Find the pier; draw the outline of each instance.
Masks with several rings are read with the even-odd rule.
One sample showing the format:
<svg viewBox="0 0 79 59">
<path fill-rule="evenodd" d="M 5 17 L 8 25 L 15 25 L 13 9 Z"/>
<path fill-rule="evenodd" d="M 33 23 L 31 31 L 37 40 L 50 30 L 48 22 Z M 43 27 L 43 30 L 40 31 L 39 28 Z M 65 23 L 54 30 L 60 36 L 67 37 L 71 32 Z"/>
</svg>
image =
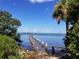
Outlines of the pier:
<svg viewBox="0 0 79 59">
<path fill-rule="evenodd" d="M 39 40 L 35 37 L 32 35 L 30 35 L 29 38 L 29 40 L 31 44 L 33 51 L 37 52 L 36 53 L 36 54 L 41 55 L 49 55 L 48 49 L 51 48 L 52 50 L 52 47 L 50 47 L 46 44 L 45 43 L 44 41 L 39 42 Z M 60 58 L 66 54 L 66 53 L 61 51 L 65 50 L 65 47 L 60 47 L 54 46 L 54 48 L 60 49 L 60 51 L 56 51 L 55 49 L 55 54 L 54 55 Z M 52 53 L 52 52 L 51 51 L 51 53 Z"/>
<path fill-rule="evenodd" d="M 29 40 L 32 46 L 32 48 L 37 54 L 41 54 L 44 55 L 42 54 L 47 55 L 48 54 L 47 51 L 46 47 L 42 44 L 34 37 L 31 35 L 29 36 Z"/>
</svg>

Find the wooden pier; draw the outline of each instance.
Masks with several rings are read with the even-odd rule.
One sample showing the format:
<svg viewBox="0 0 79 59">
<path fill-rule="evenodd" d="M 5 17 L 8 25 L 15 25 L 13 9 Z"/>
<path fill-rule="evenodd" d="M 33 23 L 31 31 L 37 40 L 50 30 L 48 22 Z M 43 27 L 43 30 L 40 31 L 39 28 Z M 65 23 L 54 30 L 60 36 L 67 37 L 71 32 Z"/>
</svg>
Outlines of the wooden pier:
<svg viewBox="0 0 79 59">
<path fill-rule="evenodd" d="M 44 55 L 42 54 L 47 55 L 48 54 L 47 51 L 46 47 L 42 44 L 34 37 L 31 35 L 29 36 L 29 40 L 31 44 L 34 51 L 38 54 Z"/>
<path fill-rule="evenodd" d="M 47 43 L 45 46 L 44 42 L 39 42 L 39 40 L 35 37 L 32 35 L 30 35 L 29 38 L 29 40 L 31 44 L 33 50 L 34 52 L 35 50 L 36 54 L 43 55 L 49 55 L 48 48 L 51 48 L 52 50 L 52 47 L 47 46 Z M 55 51 L 55 54 L 54 55 L 58 57 L 61 57 L 67 53 L 63 52 L 64 49 L 65 51 L 65 47 L 58 47 L 54 46 L 54 48 L 60 49 L 60 51 Z M 51 51 L 51 53 L 52 53 L 52 52 Z"/>
</svg>

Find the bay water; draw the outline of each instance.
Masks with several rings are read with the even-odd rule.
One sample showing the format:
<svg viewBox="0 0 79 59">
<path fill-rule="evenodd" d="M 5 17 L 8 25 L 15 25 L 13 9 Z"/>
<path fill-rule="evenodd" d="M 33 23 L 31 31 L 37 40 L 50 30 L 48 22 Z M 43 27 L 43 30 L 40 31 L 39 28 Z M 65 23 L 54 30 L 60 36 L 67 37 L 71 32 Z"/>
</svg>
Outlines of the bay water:
<svg viewBox="0 0 79 59">
<path fill-rule="evenodd" d="M 39 42 L 43 42 L 42 41 L 48 45 L 48 47 L 53 47 L 51 46 L 56 47 L 65 47 L 63 38 L 65 38 L 65 35 L 61 35 L 61 34 L 56 35 L 52 34 L 54 35 L 49 34 L 47 35 L 33 35 Z M 29 35 L 21 35 L 22 44 L 23 48 L 30 50 L 32 50 L 32 47 L 29 40 Z M 51 51 L 51 48 L 49 48 L 47 49 Z"/>
</svg>

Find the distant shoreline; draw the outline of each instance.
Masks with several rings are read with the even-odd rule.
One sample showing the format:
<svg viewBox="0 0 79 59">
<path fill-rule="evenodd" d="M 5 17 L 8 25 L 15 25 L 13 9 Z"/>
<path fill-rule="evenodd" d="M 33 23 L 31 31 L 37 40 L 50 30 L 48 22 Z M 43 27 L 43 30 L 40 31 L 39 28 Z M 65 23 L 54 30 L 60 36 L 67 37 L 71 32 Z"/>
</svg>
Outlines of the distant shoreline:
<svg viewBox="0 0 79 59">
<path fill-rule="evenodd" d="M 67 34 L 63 33 L 31 33 L 27 32 L 29 33 L 23 32 L 18 34 L 23 35 L 30 35 L 28 34 L 37 35 L 55 35 L 59 36 L 64 35 L 65 36 Z"/>
</svg>

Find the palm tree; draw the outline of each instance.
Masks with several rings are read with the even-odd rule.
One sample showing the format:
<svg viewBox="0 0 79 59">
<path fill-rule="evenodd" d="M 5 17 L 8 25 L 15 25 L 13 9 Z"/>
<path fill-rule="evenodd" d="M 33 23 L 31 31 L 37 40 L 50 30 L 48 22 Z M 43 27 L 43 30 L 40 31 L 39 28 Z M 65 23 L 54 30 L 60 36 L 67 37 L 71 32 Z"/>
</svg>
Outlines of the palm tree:
<svg viewBox="0 0 79 59">
<path fill-rule="evenodd" d="M 79 53 L 79 51 L 78 52 L 76 48 L 77 48 L 77 43 L 78 43 L 78 41 L 77 38 L 79 38 L 79 36 L 78 35 L 79 35 L 78 33 L 79 31 L 77 31 L 75 30 L 76 27 L 78 29 L 79 26 L 77 26 L 79 24 L 79 0 L 62 0 L 56 5 L 55 10 L 54 12 L 53 15 L 57 19 L 58 25 L 60 23 L 61 20 L 64 20 L 66 22 L 66 38 L 65 38 L 65 46 L 66 46 L 66 49 L 68 51 L 69 48 L 69 51 L 72 51 L 73 53 L 71 53 L 76 55 L 76 53 Z M 73 48 L 73 47 L 71 47 L 73 44 L 75 47 Z M 70 25 L 72 25 L 71 28 Z M 77 51 L 77 52 L 74 52 L 74 51 Z M 72 37 L 74 37 L 73 39 Z M 75 41 L 76 43 L 74 43 Z M 77 34 L 78 34 L 78 35 Z"/>
</svg>

